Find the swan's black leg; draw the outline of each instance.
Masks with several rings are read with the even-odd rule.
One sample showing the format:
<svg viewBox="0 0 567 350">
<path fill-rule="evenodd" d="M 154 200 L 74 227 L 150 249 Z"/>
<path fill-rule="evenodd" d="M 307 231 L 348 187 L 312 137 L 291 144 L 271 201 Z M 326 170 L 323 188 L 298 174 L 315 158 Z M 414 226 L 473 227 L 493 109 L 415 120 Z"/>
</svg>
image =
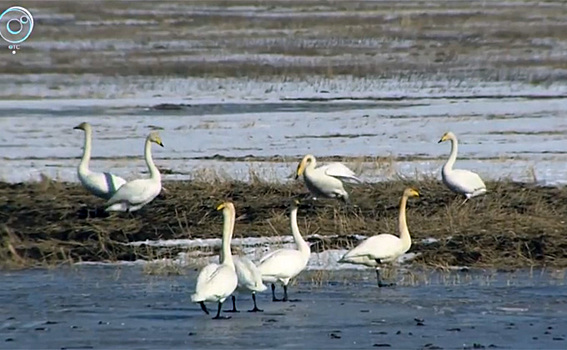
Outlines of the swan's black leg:
<svg viewBox="0 0 567 350">
<path fill-rule="evenodd" d="M 271 284 L 272 294 L 272 300 L 273 302 L 277 302 L 282 301 L 281 299 L 277 299 L 275 295 L 275 284 L 273 283 Z"/>
<path fill-rule="evenodd" d="M 256 302 L 256 297 L 254 291 L 252 294 L 252 297 L 254 305 L 253 309 L 247 311 L 250 312 L 263 312 L 264 310 L 258 308 Z"/>
<path fill-rule="evenodd" d="M 288 297 L 287 289 L 287 285 L 283 285 L 284 292 L 284 296 L 282 300 L 283 301 L 285 302 L 289 300 Z"/>
<path fill-rule="evenodd" d="M 388 287 L 395 286 L 395 283 L 383 283 L 380 277 L 380 269 L 378 268 L 376 269 L 377 281 L 378 287 Z"/>
<path fill-rule="evenodd" d="M 287 285 L 284 285 L 284 296 L 283 301 L 294 302 L 299 302 L 302 300 L 298 299 L 289 299 L 287 291 Z"/>
<path fill-rule="evenodd" d="M 236 307 L 236 299 L 234 295 L 230 296 L 232 297 L 232 303 L 233 307 L 231 310 L 227 310 L 223 312 L 230 312 L 235 313 L 239 312 Z"/>
<path fill-rule="evenodd" d="M 203 310 L 208 316 L 209 312 L 206 306 L 203 301 L 199 302 L 200 305 L 202 310 Z"/>
<path fill-rule="evenodd" d="M 220 315 L 222 308 L 222 302 L 219 302 L 218 304 L 218 308 L 217 313 L 215 317 L 212 318 L 215 319 L 229 319 L 232 317 L 228 316 L 220 316 Z"/>
</svg>

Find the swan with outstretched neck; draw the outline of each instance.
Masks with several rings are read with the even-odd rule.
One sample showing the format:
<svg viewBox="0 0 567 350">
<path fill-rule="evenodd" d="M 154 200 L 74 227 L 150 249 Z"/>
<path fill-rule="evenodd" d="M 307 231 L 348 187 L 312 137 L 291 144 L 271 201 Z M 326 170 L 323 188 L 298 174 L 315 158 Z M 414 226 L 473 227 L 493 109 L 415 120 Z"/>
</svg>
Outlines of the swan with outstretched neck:
<svg viewBox="0 0 567 350">
<path fill-rule="evenodd" d="M 151 148 L 151 143 L 155 143 L 163 147 L 162 139 L 156 131 L 152 131 L 146 138 L 144 152 L 145 161 L 149 169 L 150 177 L 146 179 L 138 179 L 128 182 L 121 186 L 118 190 L 106 203 L 106 211 L 116 211 L 133 212 L 138 210 L 158 196 L 161 190 L 161 176 L 158 169 L 153 162 Z"/>
<path fill-rule="evenodd" d="M 82 185 L 90 192 L 96 196 L 105 199 L 109 199 L 122 185 L 126 183 L 126 180 L 120 177 L 104 171 L 104 173 L 91 171 L 89 168 L 89 164 L 91 156 L 92 142 L 92 128 L 90 124 L 86 122 L 84 122 L 72 128 L 78 130 L 83 130 L 85 135 L 82 157 L 78 167 L 78 177 Z"/>
<path fill-rule="evenodd" d="M 379 287 L 393 286 L 393 283 L 383 283 L 380 277 L 380 268 L 383 263 L 389 263 L 393 262 L 400 256 L 407 252 L 411 246 L 411 238 L 406 219 L 406 208 L 408 197 L 419 197 L 418 191 L 410 188 L 406 188 L 403 193 L 400 203 L 398 226 L 399 236 L 388 234 L 381 234 L 367 238 L 357 246 L 345 254 L 338 262 L 343 263 L 358 264 L 376 268 L 377 283 Z"/>
<path fill-rule="evenodd" d="M 263 257 L 260 261 L 258 267 L 261 273 L 264 282 L 271 283 L 272 297 L 272 301 L 289 301 L 287 290 L 287 286 L 290 280 L 300 274 L 306 267 L 311 253 L 309 245 L 302 237 L 297 224 L 297 214 L 299 202 L 295 199 L 292 204 L 290 216 L 291 230 L 297 249 L 280 249 L 270 253 Z M 284 293 L 283 299 L 277 299 L 275 296 L 275 283 L 279 283 L 283 285 Z"/>
<path fill-rule="evenodd" d="M 313 155 L 307 154 L 299 164 L 296 171 L 296 179 L 302 175 L 306 186 L 315 200 L 319 197 L 328 198 L 336 198 L 348 203 L 349 199 L 348 193 L 344 188 L 343 181 L 358 183 L 363 182 L 355 174 L 355 173 L 343 164 L 336 162 L 321 166 L 316 169 L 316 160 Z"/>
<path fill-rule="evenodd" d="M 204 302 L 218 302 L 217 315 L 212 319 L 231 318 L 220 316 L 222 304 L 237 288 L 238 280 L 230 248 L 234 228 L 235 214 L 235 210 L 234 205 L 230 202 L 226 202 L 218 205 L 217 210 L 223 210 L 223 219 L 222 248 L 220 258 L 220 264 L 210 264 L 204 267 L 200 272 L 198 276 L 194 294 L 191 297 L 192 302 L 199 303 L 203 311 L 207 314 L 210 314 Z"/>
<path fill-rule="evenodd" d="M 264 310 L 257 308 L 256 293 L 265 291 L 267 288 L 263 282 L 261 273 L 256 265 L 248 258 L 245 256 L 232 255 L 238 280 L 237 288 L 236 290 L 240 293 L 251 293 L 253 302 L 253 308 L 247 311 L 250 312 L 262 312 Z M 236 305 L 236 298 L 234 294 L 231 297 L 233 306 L 231 310 L 227 310 L 224 312 L 238 312 Z M 219 259 L 220 263 L 224 262 L 222 250 Z M 235 216 L 231 217 L 233 228 L 235 224 Z"/>
<path fill-rule="evenodd" d="M 464 195 L 465 197 L 463 204 L 469 199 L 486 193 L 486 186 L 478 174 L 468 170 L 460 169 L 452 169 L 456 161 L 458 150 L 458 141 L 456 135 L 451 132 L 446 132 L 438 142 L 439 143 L 449 140 L 451 141 L 451 152 L 449 158 L 442 169 L 442 179 L 445 185 L 453 192 Z"/>
</svg>

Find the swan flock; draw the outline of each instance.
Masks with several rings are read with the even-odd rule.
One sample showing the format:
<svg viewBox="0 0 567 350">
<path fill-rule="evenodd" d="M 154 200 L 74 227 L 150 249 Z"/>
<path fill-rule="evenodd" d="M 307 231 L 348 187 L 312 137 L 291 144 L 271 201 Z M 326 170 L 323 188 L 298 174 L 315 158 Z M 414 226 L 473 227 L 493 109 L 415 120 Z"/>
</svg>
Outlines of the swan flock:
<svg viewBox="0 0 567 350">
<path fill-rule="evenodd" d="M 223 213 L 222 247 L 218 257 L 218 263 L 211 263 L 203 267 L 199 272 L 191 302 L 199 304 L 204 313 L 210 314 L 205 302 L 217 303 L 217 311 L 214 319 L 230 318 L 221 315 L 223 302 L 231 296 L 233 308 L 224 312 L 237 312 L 235 292 L 251 294 L 254 306 L 249 312 L 263 312 L 257 305 L 256 294 L 268 289 L 266 284 L 271 285 L 272 301 L 290 302 L 288 291 L 288 284 L 306 269 L 311 255 L 310 245 L 303 237 L 298 227 L 297 218 L 300 201 L 293 199 L 290 208 L 290 230 L 296 248 L 283 248 L 269 252 L 256 262 L 244 255 L 232 255 L 231 244 L 236 218 L 236 208 L 232 202 L 226 200 L 215 209 Z M 73 128 L 84 132 L 83 153 L 77 169 L 78 179 L 87 191 L 106 201 L 104 205 L 106 211 L 129 212 L 138 211 L 156 198 L 162 189 L 160 173 L 152 158 L 152 142 L 163 147 L 161 136 L 155 131 L 149 133 L 144 142 L 144 158 L 150 177 L 128 181 L 109 172 L 97 172 L 90 170 L 93 130 L 89 123 L 84 122 Z M 378 287 L 388 287 L 396 284 L 382 282 L 379 269 L 385 264 L 392 264 L 410 249 L 412 242 L 406 218 L 406 207 L 409 198 L 421 196 L 416 188 L 406 188 L 400 199 L 397 234 L 379 233 L 364 240 L 341 257 L 338 263 L 362 265 L 375 269 Z M 342 163 L 335 162 L 317 167 L 316 158 L 309 153 L 300 161 L 295 172 L 295 179 L 302 177 L 311 199 L 334 199 L 349 204 L 350 198 L 344 183 L 355 185 L 364 183 L 352 170 Z M 458 140 L 453 132 L 444 133 L 438 143 L 451 141 L 451 153 L 441 170 L 442 180 L 448 189 L 465 197 L 463 204 L 468 200 L 487 193 L 486 186 L 478 174 L 468 170 L 454 168 L 458 151 Z M 277 298 L 275 292 L 277 283 L 283 287 L 283 298 Z"/>
</svg>

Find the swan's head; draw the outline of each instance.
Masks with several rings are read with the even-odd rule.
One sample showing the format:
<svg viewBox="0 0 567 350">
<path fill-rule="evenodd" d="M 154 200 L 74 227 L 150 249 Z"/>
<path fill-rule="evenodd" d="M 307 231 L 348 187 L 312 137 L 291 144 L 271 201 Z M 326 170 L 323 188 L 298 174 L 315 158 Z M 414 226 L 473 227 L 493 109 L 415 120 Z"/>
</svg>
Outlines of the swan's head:
<svg viewBox="0 0 567 350">
<path fill-rule="evenodd" d="M 315 157 L 312 155 L 309 154 L 305 156 L 299 164 L 296 171 L 295 179 L 302 175 L 305 170 L 305 168 L 309 165 L 313 163 L 315 163 Z"/>
<path fill-rule="evenodd" d="M 83 122 L 81 123 L 73 128 L 73 129 L 82 130 L 86 131 L 91 129 L 91 128 L 90 124 L 86 122 Z"/>
<path fill-rule="evenodd" d="M 223 210 L 223 212 L 228 211 L 234 211 L 234 206 L 232 202 L 226 201 L 228 202 L 224 202 L 217 206 L 216 210 L 218 211 Z"/>
<path fill-rule="evenodd" d="M 300 200 L 296 199 L 292 199 L 291 204 L 291 210 L 298 209 L 300 204 Z"/>
<path fill-rule="evenodd" d="M 156 131 L 152 131 L 148 136 L 148 140 L 151 142 L 153 142 L 161 146 L 162 147 L 164 147 L 160 136 L 158 132 Z"/>
<path fill-rule="evenodd" d="M 451 132 L 447 132 L 445 133 L 444 133 L 440 140 L 439 139 L 438 143 L 441 143 L 451 139 L 454 139 L 455 137 L 455 135 Z"/>
<path fill-rule="evenodd" d="M 410 188 L 406 188 L 404 191 L 404 196 L 409 198 L 410 197 L 418 197 L 420 196 L 418 191 L 416 189 Z"/>
</svg>

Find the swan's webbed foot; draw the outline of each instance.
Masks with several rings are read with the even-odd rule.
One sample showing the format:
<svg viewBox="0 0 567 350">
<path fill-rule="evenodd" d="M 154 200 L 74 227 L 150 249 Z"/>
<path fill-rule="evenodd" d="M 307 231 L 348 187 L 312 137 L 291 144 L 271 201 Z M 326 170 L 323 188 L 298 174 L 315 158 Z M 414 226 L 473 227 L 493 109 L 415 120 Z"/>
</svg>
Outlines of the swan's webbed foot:
<svg viewBox="0 0 567 350">
<path fill-rule="evenodd" d="M 203 301 L 199 302 L 200 305 L 202 310 L 203 310 L 208 316 L 209 312 L 206 306 Z"/>
<path fill-rule="evenodd" d="M 220 320 L 225 319 L 231 319 L 231 316 L 222 316 L 218 315 L 212 318 L 213 319 L 217 320 L 222 319 Z"/>
<path fill-rule="evenodd" d="M 247 311 L 250 312 L 263 312 L 264 310 L 258 308 L 257 306 L 255 294 L 253 291 L 252 296 L 252 297 L 254 305 L 253 309 Z"/>
<path fill-rule="evenodd" d="M 226 310 L 223 312 L 232 313 L 237 313 L 241 311 L 238 311 L 236 307 L 236 303 L 235 300 L 236 300 L 235 296 L 232 296 L 232 302 L 233 308 L 230 310 Z"/>
<path fill-rule="evenodd" d="M 290 302 L 293 301 L 288 298 L 287 288 L 287 285 L 285 285 L 283 286 L 284 292 L 284 296 L 282 300 L 284 302 Z"/>
<path fill-rule="evenodd" d="M 378 281 L 378 287 L 382 288 L 383 287 L 391 287 L 396 286 L 396 283 L 383 283 L 382 281 Z"/>
<path fill-rule="evenodd" d="M 222 308 L 222 302 L 219 302 L 216 316 L 211 319 L 229 319 L 232 317 L 228 316 L 220 316 L 220 315 Z"/>
<path fill-rule="evenodd" d="M 381 278 L 380 277 L 380 269 L 378 268 L 376 269 L 377 283 L 378 287 L 382 288 L 383 287 L 391 287 L 396 285 L 396 283 L 386 283 L 382 282 Z M 380 263 L 378 260 L 376 261 L 379 263 Z"/>
</svg>

